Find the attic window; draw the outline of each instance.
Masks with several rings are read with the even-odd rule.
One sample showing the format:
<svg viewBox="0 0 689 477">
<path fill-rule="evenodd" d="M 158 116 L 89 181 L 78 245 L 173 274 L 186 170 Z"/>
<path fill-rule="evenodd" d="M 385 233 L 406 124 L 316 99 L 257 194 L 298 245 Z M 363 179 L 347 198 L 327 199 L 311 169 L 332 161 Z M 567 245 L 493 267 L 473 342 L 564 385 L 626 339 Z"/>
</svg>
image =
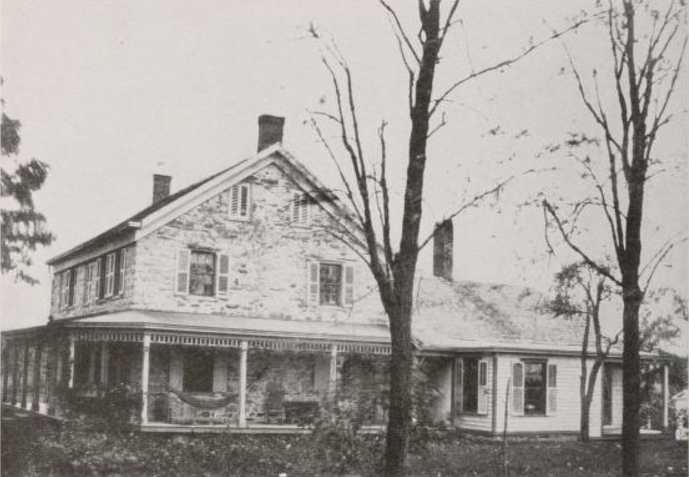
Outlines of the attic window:
<svg viewBox="0 0 689 477">
<path fill-rule="evenodd" d="M 239 184 L 230 188 L 230 197 L 229 218 L 237 220 L 249 220 L 250 204 L 251 197 L 250 184 Z"/>
<path fill-rule="evenodd" d="M 306 225 L 309 223 L 310 217 L 310 201 L 308 195 L 301 193 L 293 193 L 293 195 L 290 213 L 292 223 Z"/>
</svg>

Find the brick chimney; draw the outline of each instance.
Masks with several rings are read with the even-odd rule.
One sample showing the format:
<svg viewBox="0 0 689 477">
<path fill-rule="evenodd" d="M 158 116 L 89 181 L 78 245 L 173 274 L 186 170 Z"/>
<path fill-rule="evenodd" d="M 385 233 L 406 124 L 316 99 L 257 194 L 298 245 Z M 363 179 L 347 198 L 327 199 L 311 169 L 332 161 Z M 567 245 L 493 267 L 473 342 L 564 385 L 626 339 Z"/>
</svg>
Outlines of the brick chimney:
<svg viewBox="0 0 689 477">
<path fill-rule="evenodd" d="M 283 130 L 285 118 L 281 117 L 264 114 L 264 115 L 259 116 L 258 121 L 259 128 L 258 141 L 258 153 L 276 143 L 281 143 L 283 138 Z"/>
<path fill-rule="evenodd" d="M 446 220 L 436 224 L 436 231 L 434 237 L 433 270 L 434 276 L 447 279 L 451 281 L 453 277 L 453 225 L 451 220 Z"/>
<path fill-rule="evenodd" d="M 153 192 L 152 203 L 156 203 L 161 200 L 169 196 L 170 192 L 171 180 L 172 180 L 171 176 L 157 174 L 153 174 Z"/>
</svg>

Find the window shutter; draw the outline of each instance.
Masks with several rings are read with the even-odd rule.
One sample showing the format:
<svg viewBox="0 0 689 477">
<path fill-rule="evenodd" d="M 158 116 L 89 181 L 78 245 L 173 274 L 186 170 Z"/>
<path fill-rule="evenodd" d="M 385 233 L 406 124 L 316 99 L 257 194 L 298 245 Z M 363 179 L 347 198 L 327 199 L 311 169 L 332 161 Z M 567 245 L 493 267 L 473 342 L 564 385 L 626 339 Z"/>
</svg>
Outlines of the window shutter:
<svg viewBox="0 0 689 477">
<path fill-rule="evenodd" d="M 463 409 L 463 358 L 455 358 L 455 381 L 454 404 L 454 413 L 457 417 Z"/>
<path fill-rule="evenodd" d="M 121 278 L 121 269 L 123 261 L 122 257 L 123 251 L 122 249 L 115 251 L 114 265 L 115 269 L 114 278 L 114 286 L 113 295 L 119 295 L 121 291 L 121 285 L 122 287 Z"/>
<path fill-rule="evenodd" d="M 123 248 L 122 252 L 121 275 L 121 281 L 120 290 L 122 294 L 124 294 L 126 285 L 127 278 L 127 274 L 131 265 L 130 262 L 131 260 L 132 248 Z"/>
<path fill-rule="evenodd" d="M 177 252 L 176 281 L 175 288 L 175 292 L 185 294 L 189 292 L 190 255 L 190 251 L 187 249 L 179 249 Z"/>
<path fill-rule="evenodd" d="M 309 223 L 310 202 L 309 198 L 306 194 L 302 194 L 301 198 L 300 209 L 300 223 L 305 224 Z"/>
<path fill-rule="evenodd" d="M 488 410 L 488 401 L 489 397 L 488 392 L 488 377 L 487 373 L 488 369 L 488 362 L 482 359 L 479 363 L 479 368 L 478 385 L 477 389 L 478 393 L 477 402 L 477 410 L 478 414 L 487 414 Z"/>
<path fill-rule="evenodd" d="M 88 304 L 90 299 L 91 294 L 92 280 L 92 272 L 91 263 L 84 264 L 84 276 L 83 297 L 82 295 L 83 300 L 83 304 Z"/>
<path fill-rule="evenodd" d="M 235 217 L 239 216 L 239 207 L 240 209 L 239 203 L 240 199 L 239 194 L 239 187 L 235 185 L 231 187 L 230 192 L 230 216 Z"/>
<path fill-rule="evenodd" d="M 350 265 L 345 265 L 344 269 L 345 273 L 343 284 L 344 290 L 343 297 L 344 295 L 344 305 L 352 305 L 354 302 L 354 267 Z"/>
<path fill-rule="evenodd" d="M 307 261 L 307 303 L 310 305 L 319 305 L 319 264 L 316 262 Z"/>
<path fill-rule="evenodd" d="M 229 254 L 219 254 L 218 259 L 218 282 L 217 289 L 219 295 L 227 295 L 229 288 Z"/>
<path fill-rule="evenodd" d="M 240 202 L 239 217 L 248 217 L 249 213 L 250 189 L 248 185 L 244 184 L 244 185 L 239 186 L 240 192 Z"/>
<path fill-rule="evenodd" d="M 104 272 L 104 268 L 102 265 L 102 256 L 95 260 L 95 283 L 93 295 L 95 301 L 98 299 L 103 297 Z"/>
<path fill-rule="evenodd" d="M 549 364 L 547 372 L 548 376 L 547 398 L 548 414 L 555 413 L 557 412 L 557 366 L 554 364 Z"/>
<path fill-rule="evenodd" d="M 512 415 L 524 415 L 524 370 L 523 363 L 518 362 L 513 364 L 512 379 Z"/>
</svg>

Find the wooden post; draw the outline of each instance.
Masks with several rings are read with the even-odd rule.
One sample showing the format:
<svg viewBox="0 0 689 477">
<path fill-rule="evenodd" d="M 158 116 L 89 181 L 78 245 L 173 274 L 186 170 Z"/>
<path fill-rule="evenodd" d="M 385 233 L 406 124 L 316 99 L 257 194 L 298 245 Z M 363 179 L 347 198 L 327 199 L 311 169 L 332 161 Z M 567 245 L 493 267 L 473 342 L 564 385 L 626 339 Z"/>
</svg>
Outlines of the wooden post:
<svg viewBox="0 0 689 477">
<path fill-rule="evenodd" d="M 24 352 L 23 369 L 22 390 L 21 403 L 21 407 L 25 409 L 27 406 L 28 384 L 29 354 L 30 356 L 30 343 L 27 341 L 25 345 Z"/>
<path fill-rule="evenodd" d="M 337 345 L 333 344 L 331 347 L 329 372 L 328 393 L 333 398 L 336 391 L 337 385 L 337 356 L 338 354 Z"/>
<path fill-rule="evenodd" d="M 19 361 L 20 359 L 19 354 L 20 342 L 16 339 L 13 344 L 14 350 L 13 370 L 12 385 L 12 389 L 11 404 L 16 406 L 17 402 L 18 385 L 19 375 Z"/>
<path fill-rule="evenodd" d="M 247 374 L 248 343 L 247 341 L 242 341 L 240 347 L 240 361 L 239 406 L 239 420 L 238 425 L 242 428 L 246 427 L 246 396 Z"/>
<path fill-rule="evenodd" d="M 7 345 L 3 351 L 2 358 L 2 402 L 4 403 L 8 401 L 9 397 L 8 391 L 9 375 L 9 370 L 10 368 L 9 364 L 10 349 Z"/>
<path fill-rule="evenodd" d="M 109 349 L 108 342 L 104 341 L 101 344 L 101 354 L 100 373 L 100 377 L 99 382 L 101 386 L 107 386 L 108 382 L 108 377 L 109 355 Z"/>
<path fill-rule="evenodd" d="M 75 355 L 75 338 L 72 334 L 69 337 L 69 347 L 68 364 L 67 362 L 68 368 L 68 386 L 70 389 L 74 387 Z"/>
<path fill-rule="evenodd" d="M 39 401 L 40 397 L 42 366 L 41 367 L 42 359 L 42 344 L 39 340 L 36 345 L 35 350 L 33 368 L 33 388 L 31 410 L 38 412 L 40 409 Z"/>
<path fill-rule="evenodd" d="M 57 395 L 58 375 L 58 341 L 54 336 L 51 340 L 50 350 L 48 356 L 46 383 L 46 392 L 47 414 L 50 415 L 55 415 L 55 404 Z"/>
<path fill-rule="evenodd" d="M 666 431 L 669 429 L 669 367 L 667 363 L 663 367 L 663 430 Z"/>
<path fill-rule="evenodd" d="M 141 377 L 142 400 L 141 417 L 141 424 L 144 425 L 148 423 L 148 398 L 149 376 L 150 354 L 150 334 L 145 332 L 143 339 L 143 353 Z"/>
</svg>

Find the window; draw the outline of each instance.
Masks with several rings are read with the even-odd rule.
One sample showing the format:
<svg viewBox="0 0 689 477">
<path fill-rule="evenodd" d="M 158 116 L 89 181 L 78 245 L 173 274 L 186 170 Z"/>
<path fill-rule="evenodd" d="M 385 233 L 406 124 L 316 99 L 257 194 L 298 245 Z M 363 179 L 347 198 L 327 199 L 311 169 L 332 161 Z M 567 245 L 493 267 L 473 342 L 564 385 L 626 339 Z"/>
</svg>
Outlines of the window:
<svg viewBox="0 0 689 477">
<path fill-rule="evenodd" d="M 105 282 L 105 296 L 108 297 L 114 295 L 115 285 L 116 254 L 114 252 L 106 255 Z"/>
<path fill-rule="evenodd" d="M 213 387 L 214 357 L 212 353 L 207 351 L 194 349 L 187 349 L 184 358 L 183 387 L 183 391 L 188 392 L 213 392 Z"/>
<path fill-rule="evenodd" d="M 332 305 L 336 306 L 351 305 L 354 301 L 354 295 L 353 291 L 354 281 L 354 271 L 353 266 L 330 263 L 308 262 L 307 267 L 307 303 L 314 305 Z"/>
<path fill-rule="evenodd" d="M 458 358 L 456 365 L 458 369 L 456 384 L 456 395 L 458 398 L 456 402 L 456 409 L 466 413 L 486 414 L 488 403 L 487 373 L 488 369 L 488 362 L 477 358 Z"/>
<path fill-rule="evenodd" d="M 215 254 L 210 252 L 192 251 L 191 254 L 189 277 L 189 293 L 194 295 L 213 296 L 214 292 L 215 274 Z"/>
<path fill-rule="evenodd" d="M 60 306 L 65 307 L 74 305 L 74 295 L 76 278 L 75 269 L 70 269 L 61 273 L 60 277 Z"/>
<path fill-rule="evenodd" d="M 320 264 L 319 289 L 319 303 L 322 305 L 341 305 L 342 274 L 342 269 L 341 265 L 325 264 Z"/>
<path fill-rule="evenodd" d="M 541 414 L 546 414 L 546 365 L 542 362 L 526 362 L 524 366 L 524 412 L 526 415 Z"/>
<path fill-rule="evenodd" d="M 248 220 L 250 213 L 250 201 L 251 197 L 249 184 L 239 184 L 230 188 L 230 198 L 229 215 L 230 219 Z"/>
<path fill-rule="evenodd" d="M 309 224 L 310 214 L 310 202 L 309 198 L 306 194 L 294 193 L 291 208 L 290 218 L 293 223 L 305 225 Z"/>
<path fill-rule="evenodd" d="M 557 366 L 553 364 L 548 364 L 544 361 L 526 361 L 513 364 L 513 413 L 519 415 L 543 415 L 555 413 L 557 409 Z"/>
</svg>

